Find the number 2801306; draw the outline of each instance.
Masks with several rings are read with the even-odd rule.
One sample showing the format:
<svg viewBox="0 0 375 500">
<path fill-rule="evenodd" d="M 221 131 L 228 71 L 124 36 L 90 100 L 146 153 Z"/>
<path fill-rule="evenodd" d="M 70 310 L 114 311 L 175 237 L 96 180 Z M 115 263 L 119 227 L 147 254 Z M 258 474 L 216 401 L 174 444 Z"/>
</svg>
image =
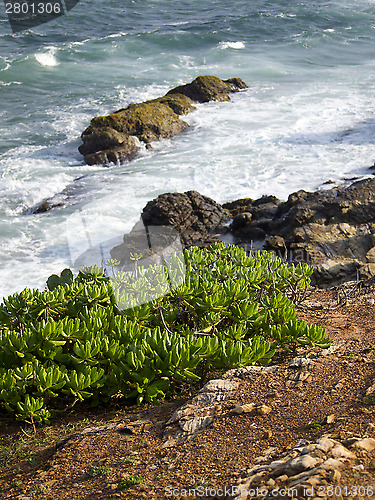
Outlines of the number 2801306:
<svg viewBox="0 0 375 500">
<path fill-rule="evenodd" d="M 59 14 L 61 11 L 61 3 L 57 3 L 47 2 L 48 3 L 40 2 L 11 2 L 6 3 L 6 13 L 19 15 L 20 14 L 28 15 L 41 14 Z"/>
</svg>

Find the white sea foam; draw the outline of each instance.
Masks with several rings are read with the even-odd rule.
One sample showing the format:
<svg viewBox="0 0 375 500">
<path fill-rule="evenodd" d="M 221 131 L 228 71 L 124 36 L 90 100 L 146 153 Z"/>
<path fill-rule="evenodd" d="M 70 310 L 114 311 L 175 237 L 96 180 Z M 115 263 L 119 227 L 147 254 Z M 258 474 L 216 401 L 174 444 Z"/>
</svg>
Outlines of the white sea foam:
<svg viewBox="0 0 375 500">
<path fill-rule="evenodd" d="M 279 13 L 274 17 L 279 18 L 285 19 L 290 18 L 294 18 L 297 16 L 294 14 L 287 14 L 283 13 Z"/>
<path fill-rule="evenodd" d="M 246 48 L 245 47 L 245 43 L 241 41 L 233 42 L 227 41 L 223 41 L 219 43 L 218 47 L 224 50 L 225 49 L 237 49 L 237 50 Z"/>
<path fill-rule="evenodd" d="M 15 81 L 7 82 L 0 81 L 0 85 L 3 86 L 20 85 L 22 85 L 22 82 Z"/>
<path fill-rule="evenodd" d="M 38 53 L 35 54 L 35 58 L 39 64 L 45 67 L 53 67 L 58 65 L 59 63 L 55 56 L 56 51 L 57 53 L 57 48 L 54 47 L 50 47 L 46 52 Z"/>
<path fill-rule="evenodd" d="M 0 71 L 5 71 L 9 69 L 10 65 L 10 63 L 6 58 L 0 57 Z M 2 66 L 4 67 L 1 67 Z"/>
</svg>

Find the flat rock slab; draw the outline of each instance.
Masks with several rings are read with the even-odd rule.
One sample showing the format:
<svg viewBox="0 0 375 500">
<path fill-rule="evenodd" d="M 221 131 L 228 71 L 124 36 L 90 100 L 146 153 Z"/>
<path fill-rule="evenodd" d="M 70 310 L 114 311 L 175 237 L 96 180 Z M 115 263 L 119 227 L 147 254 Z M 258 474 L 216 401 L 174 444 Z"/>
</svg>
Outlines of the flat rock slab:
<svg viewBox="0 0 375 500">
<path fill-rule="evenodd" d="M 163 447 L 168 448 L 185 442 L 192 439 L 198 434 L 213 424 L 216 415 L 220 409 L 221 404 L 233 397 L 235 390 L 239 387 L 239 382 L 234 380 L 217 379 L 215 380 L 210 380 L 198 393 L 195 397 L 177 410 L 168 421 L 166 425 L 167 427 L 164 436 L 165 441 Z"/>
</svg>

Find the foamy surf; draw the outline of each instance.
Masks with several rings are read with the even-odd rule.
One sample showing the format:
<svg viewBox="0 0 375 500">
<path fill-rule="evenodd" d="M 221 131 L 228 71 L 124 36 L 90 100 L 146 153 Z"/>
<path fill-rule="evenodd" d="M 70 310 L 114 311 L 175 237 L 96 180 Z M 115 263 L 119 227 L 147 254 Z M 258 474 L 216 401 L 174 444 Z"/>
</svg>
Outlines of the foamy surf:
<svg viewBox="0 0 375 500">
<path fill-rule="evenodd" d="M 244 43 L 240 41 L 234 42 L 226 41 L 225 43 L 224 41 L 219 43 L 219 48 L 224 50 L 225 49 L 234 49 L 238 50 L 246 48 Z"/>
<path fill-rule="evenodd" d="M 53 48 L 49 48 L 47 52 L 39 53 L 35 53 L 35 58 L 40 65 L 46 67 L 53 67 L 58 65 L 59 63 L 56 58 L 55 55 L 57 48 L 51 47 Z"/>
</svg>

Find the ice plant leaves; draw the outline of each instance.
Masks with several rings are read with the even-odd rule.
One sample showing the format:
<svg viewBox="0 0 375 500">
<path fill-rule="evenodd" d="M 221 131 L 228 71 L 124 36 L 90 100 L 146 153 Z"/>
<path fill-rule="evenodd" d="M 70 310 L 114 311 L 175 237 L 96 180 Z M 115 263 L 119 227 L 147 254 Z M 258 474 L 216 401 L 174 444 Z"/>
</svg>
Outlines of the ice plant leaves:
<svg viewBox="0 0 375 500">
<path fill-rule="evenodd" d="M 289 351 L 301 346 L 329 347 L 329 342 L 324 329 L 297 319 L 295 305 L 309 284 L 312 268 L 306 265 L 289 265 L 265 252 L 249 258 L 241 248 L 216 244 L 207 249 L 191 248 L 185 251 L 186 280 L 169 294 L 123 311 L 120 303 L 131 304 L 142 292 L 146 298 L 154 294 L 150 288 L 163 286 L 153 277 L 161 272 L 155 267 L 137 269 L 136 277 L 119 271 L 111 281 L 98 267 L 82 270 L 75 279 L 68 268 L 59 275 L 53 275 L 47 280 L 48 291 L 26 290 L 9 296 L 0 306 L 0 405 L 18 418 L 32 423 L 48 421 L 54 411 L 88 399 L 93 404 L 108 400 L 117 393 L 141 403 L 162 400 L 183 384 L 200 380 L 209 370 L 269 363 L 276 349 Z"/>
</svg>

